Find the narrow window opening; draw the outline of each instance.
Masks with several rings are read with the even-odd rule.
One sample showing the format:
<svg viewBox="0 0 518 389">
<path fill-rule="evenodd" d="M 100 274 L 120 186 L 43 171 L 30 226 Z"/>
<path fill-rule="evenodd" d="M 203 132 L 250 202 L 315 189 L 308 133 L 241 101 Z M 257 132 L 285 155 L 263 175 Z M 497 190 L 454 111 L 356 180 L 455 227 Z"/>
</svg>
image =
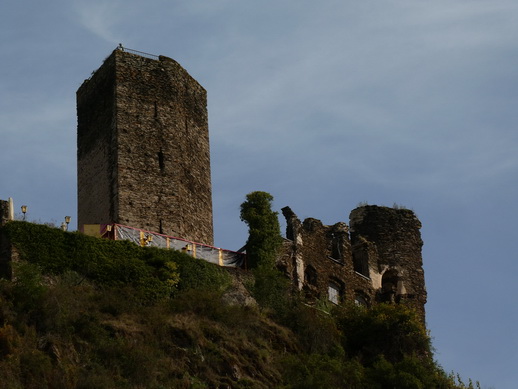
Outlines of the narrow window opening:
<svg viewBox="0 0 518 389">
<path fill-rule="evenodd" d="M 159 221 L 159 233 L 161 234 L 165 233 L 163 231 L 163 223 L 161 218 Z"/>
<path fill-rule="evenodd" d="M 162 150 L 161 149 L 158 153 L 158 160 L 159 168 L 162 173 L 164 172 L 165 168 L 164 154 Z"/>
<path fill-rule="evenodd" d="M 335 232 L 331 233 L 331 240 L 330 244 L 331 258 L 341 262 L 343 259 L 342 254 L 342 250 L 343 238 L 342 234 L 334 233 Z"/>
<path fill-rule="evenodd" d="M 310 265 L 308 265 L 305 270 L 304 277 L 305 275 L 305 280 L 307 284 L 312 286 L 317 287 L 318 283 L 317 282 L 317 272 L 315 268 Z"/>
<path fill-rule="evenodd" d="M 390 269 L 385 272 L 382 277 L 382 289 L 381 287 L 382 300 L 383 302 L 396 303 L 396 298 L 397 290 L 399 279 L 399 275 L 396 269 Z"/>
<path fill-rule="evenodd" d="M 158 104 L 156 100 L 154 103 L 154 118 L 157 118 L 158 116 Z"/>
<path fill-rule="evenodd" d="M 366 250 L 362 249 L 356 249 L 358 250 L 354 250 L 352 254 L 354 271 L 366 277 L 370 277 L 369 264 L 368 252 Z"/>
</svg>

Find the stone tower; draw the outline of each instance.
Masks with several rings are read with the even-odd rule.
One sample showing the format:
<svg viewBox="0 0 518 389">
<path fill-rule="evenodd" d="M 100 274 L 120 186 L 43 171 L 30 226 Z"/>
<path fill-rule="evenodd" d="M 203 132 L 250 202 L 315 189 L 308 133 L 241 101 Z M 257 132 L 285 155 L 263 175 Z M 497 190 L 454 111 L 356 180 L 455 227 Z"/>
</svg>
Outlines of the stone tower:
<svg viewBox="0 0 518 389">
<path fill-rule="evenodd" d="M 408 209 L 400 209 L 371 205 L 355 208 L 350 215 L 350 237 L 353 250 L 353 263 L 356 271 L 361 273 L 362 269 L 366 269 L 376 291 L 378 301 L 401 303 L 411 306 L 419 312 L 424 320 L 427 296 L 422 259 L 422 247 L 423 243 L 420 232 L 421 223 L 413 211 Z"/>
<path fill-rule="evenodd" d="M 86 80 L 77 91 L 77 103 L 78 125 L 77 133 L 78 181 L 78 225 L 116 223 L 157 232 L 211 245 L 213 244 L 213 225 L 207 104 L 206 90 L 175 61 L 163 56 L 157 57 L 138 54 L 119 48 L 112 53 L 90 79 Z"/>
</svg>

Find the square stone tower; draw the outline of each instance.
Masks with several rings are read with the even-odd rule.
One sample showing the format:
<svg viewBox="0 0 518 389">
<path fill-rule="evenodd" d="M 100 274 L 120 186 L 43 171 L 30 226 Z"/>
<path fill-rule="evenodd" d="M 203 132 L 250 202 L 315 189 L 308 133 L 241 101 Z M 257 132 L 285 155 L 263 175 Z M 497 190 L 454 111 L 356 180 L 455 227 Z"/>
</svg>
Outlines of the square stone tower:
<svg viewBox="0 0 518 389">
<path fill-rule="evenodd" d="M 78 122 L 77 137 L 78 177 L 78 225 L 116 223 L 157 232 L 211 245 L 213 244 L 213 224 L 207 104 L 206 90 L 175 61 L 166 57 L 145 56 L 119 48 L 112 53 L 90 79 L 86 80 L 77 91 L 77 106 Z"/>
</svg>

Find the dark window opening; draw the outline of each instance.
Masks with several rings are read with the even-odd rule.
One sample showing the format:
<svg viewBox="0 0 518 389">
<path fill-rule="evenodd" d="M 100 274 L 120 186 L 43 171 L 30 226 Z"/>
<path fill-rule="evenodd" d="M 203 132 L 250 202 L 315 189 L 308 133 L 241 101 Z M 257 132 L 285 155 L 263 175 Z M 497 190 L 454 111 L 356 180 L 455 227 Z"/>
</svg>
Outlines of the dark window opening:
<svg viewBox="0 0 518 389">
<path fill-rule="evenodd" d="M 158 116 L 158 105 L 156 100 L 154 103 L 154 118 L 157 118 Z"/>
<path fill-rule="evenodd" d="M 315 268 L 310 265 L 308 265 L 305 270 L 304 275 L 305 281 L 308 285 L 317 286 L 317 272 Z"/>
<path fill-rule="evenodd" d="M 367 250 L 360 249 L 362 250 L 357 250 L 353 251 L 352 255 L 353 259 L 353 265 L 354 271 L 363 275 L 367 277 L 370 277 L 369 266 L 368 255 L 366 251 Z"/>
<path fill-rule="evenodd" d="M 338 235 L 333 233 L 331 245 L 332 257 L 333 258 L 341 261 L 342 259 L 342 235 Z"/>
<path fill-rule="evenodd" d="M 161 149 L 160 152 L 158 154 L 158 161 L 159 167 L 161 172 L 164 172 L 165 168 L 164 154 L 163 153 Z"/>
<path fill-rule="evenodd" d="M 328 246 L 327 251 L 328 249 L 328 256 L 332 259 L 338 262 L 343 262 L 344 252 L 344 234 L 341 232 L 337 232 L 333 231 L 327 234 L 327 238 Z"/>
<path fill-rule="evenodd" d="M 278 266 L 278 271 L 287 276 L 289 276 L 289 274 L 288 269 L 286 265 L 282 265 Z"/>
<path fill-rule="evenodd" d="M 396 297 L 399 279 L 398 270 L 392 269 L 385 272 L 382 277 L 382 282 L 381 293 L 382 301 L 392 303 L 396 302 Z"/>
</svg>

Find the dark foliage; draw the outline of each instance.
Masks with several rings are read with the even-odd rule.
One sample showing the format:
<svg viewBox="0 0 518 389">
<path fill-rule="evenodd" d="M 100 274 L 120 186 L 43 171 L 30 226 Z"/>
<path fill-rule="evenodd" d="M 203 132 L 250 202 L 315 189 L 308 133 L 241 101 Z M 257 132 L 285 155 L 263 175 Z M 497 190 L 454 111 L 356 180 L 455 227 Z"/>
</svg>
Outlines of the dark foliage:
<svg viewBox="0 0 518 389">
<path fill-rule="evenodd" d="M 40 268 L 43 273 L 56 275 L 69 271 L 76 272 L 84 277 L 106 286 L 115 287 L 134 286 L 137 292 L 133 298 L 145 301 L 152 301 L 169 296 L 179 289 L 204 287 L 209 288 L 217 288 L 229 282 L 229 277 L 225 271 L 204 261 L 195 259 L 179 251 L 144 248 L 127 241 L 113 241 L 91 237 L 78 233 L 69 233 L 42 225 L 23 222 L 12 222 L 4 227 L 5 233 L 20 253 L 22 257 Z"/>
<path fill-rule="evenodd" d="M 231 279 L 224 269 L 192 258 L 179 252 L 142 248 L 126 242 L 110 242 L 25 223 L 9 223 L 5 231 L 25 259 L 14 266 L 15 276 L 12 281 L 0 280 L 0 384 L 5 389 L 34 388 L 266 388 L 343 388 L 356 389 L 414 388 L 453 389 L 474 388 L 444 373 L 433 359 L 428 335 L 411 310 L 398 305 L 380 305 L 368 310 L 356 307 L 338 307 L 330 311 L 323 302 L 320 307 L 308 306 L 279 273 L 267 266 L 256 267 L 252 289 L 261 308 L 228 304 L 223 297 Z"/>
</svg>

